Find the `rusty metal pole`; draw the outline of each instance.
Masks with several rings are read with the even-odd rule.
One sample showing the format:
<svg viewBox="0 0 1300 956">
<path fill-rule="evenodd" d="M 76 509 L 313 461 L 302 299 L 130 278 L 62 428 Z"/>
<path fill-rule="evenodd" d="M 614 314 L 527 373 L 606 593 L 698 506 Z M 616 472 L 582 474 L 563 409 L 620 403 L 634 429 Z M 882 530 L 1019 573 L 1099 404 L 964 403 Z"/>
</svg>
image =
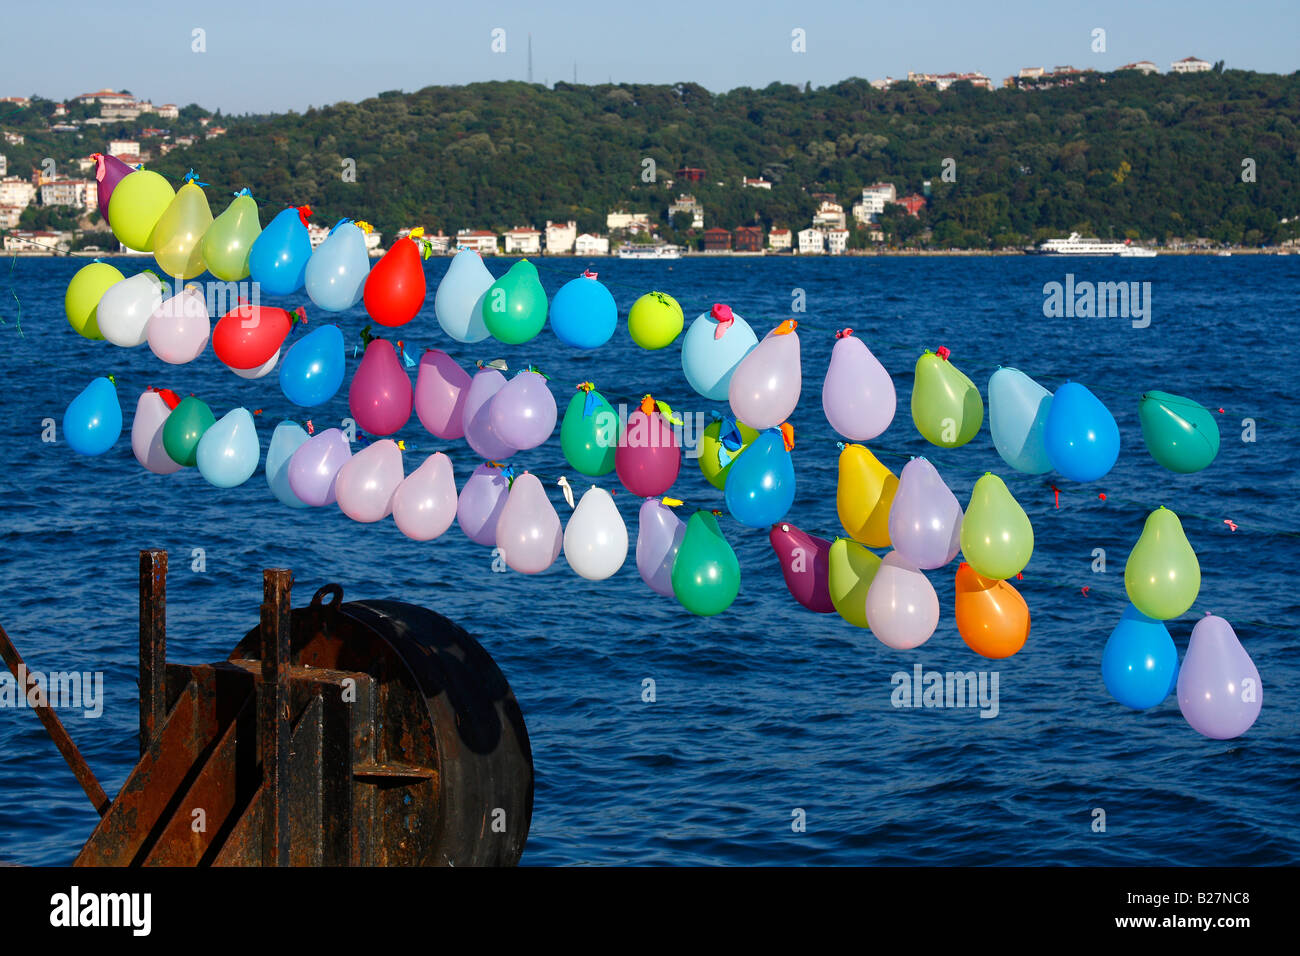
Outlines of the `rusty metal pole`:
<svg viewBox="0 0 1300 956">
<path fill-rule="evenodd" d="M 161 729 L 165 718 L 166 692 L 166 599 L 167 551 L 160 549 L 148 549 L 139 552 L 139 632 L 140 658 L 139 691 L 140 695 L 139 729 L 140 751 L 142 757 Z"/>
<path fill-rule="evenodd" d="M 290 697 L 289 663 L 290 657 L 292 571 L 285 569 L 265 569 L 264 574 L 264 601 L 261 607 L 261 642 L 262 674 L 260 722 L 263 777 L 261 797 L 263 812 L 262 866 L 288 866 L 290 861 L 289 824 L 289 805 Z"/>
</svg>

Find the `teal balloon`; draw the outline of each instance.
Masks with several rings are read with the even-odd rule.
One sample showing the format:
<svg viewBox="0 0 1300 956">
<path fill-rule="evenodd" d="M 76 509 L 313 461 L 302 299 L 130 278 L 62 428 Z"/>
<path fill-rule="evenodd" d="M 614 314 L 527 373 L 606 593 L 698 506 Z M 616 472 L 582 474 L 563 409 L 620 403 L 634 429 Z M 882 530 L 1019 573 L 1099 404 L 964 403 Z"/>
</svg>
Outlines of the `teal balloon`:
<svg viewBox="0 0 1300 956">
<path fill-rule="evenodd" d="M 1099 479 L 1110 471 L 1119 456 L 1120 435 L 1116 421 L 1103 403 L 1081 384 L 1068 382 L 1053 395 L 1044 429 L 1044 444 L 1053 468 L 1068 479 L 1083 482 Z"/>
<path fill-rule="evenodd" d="M 1053 469 L 1043 439 L 1053 394 L 1018 369 L 1000 367 L 990 378 L 988 386 L 990 431 L 995 448 L 1006 463 L 1018 471 L 1030 474 L 1043 474 Z"/>
<path fill-rule="evenodd" d="M 1130 603 L 1107 641 L 1102 656 L 1102 677 L 1107 690 L 1119 703 L 1136 710 L 1144 710 L 1159 704 L 1172 692 L 1177 683 L 1178 667 L 1177 650 L 1164 622 L 1148 617 Z"/>
<path fill-rule="evenodd" d="M 362 299 L 366 279 L 370 269 L 370 259 L 365 243 L 365 233 L 353 222 L 342 220 L 313 252 L 305 270 L 304 285 L 310 300 L 320 308 L 332 312 L 341 312 L 353 308 Z"/>
<path fill-rule="evenodd" d="M 297 406 L 312 407 L 325 403 L 337 393 L 343 382 L 346 370 L 345 363 L 344 340 L 341 330 L 335 325 L 326 325 L 313 330 L 299 339 L 291 346 L 282 363 L 279 372 L 280 385 L 286 397 Z"/>
<path fill-rule="evenodd" d="M 728 509 L 735 519 L 750 527 L 767 528 L 784 518 L 795 500 L 795 476 L 790 453 L 779 430 L 772 429 L 762 433 L 731 462 L 724 487 L 724 496 Z"/>
<path fill-rule="evenodd" d="M 109 450 L 121 435 L 123 423 L 123 417 L 115 385 L 106 376 L 93 379 L 68 405 L 63 418 L 63 434 L 68 443 L 77 453 L 85 455 L 99 455 Z"/>
<path fill-rule="evenodd" d="M 1207 409 L 1189 398 L 1153 390 L 1143 394 L 1138 408 L 1144 441 L 1149 451 L 1159 464 L 1176 473 L 1194 473 L 1208 467 L 1217 456 L 1220 446 L 1220 434 L 1217 421 Z"/>
<path fill-rule="evenodd" d="M 556 337 L 565 344 L 576 348 L 593 349 L 604 345 L 612 336 L 617 326 L 617 307 L 613 296 L 593 273 L 587 273 L 568 282 L 558 290 L 549 306 L 549 320 Z"/>
<path fill-rule="evenodd" d="M 248 264 L 251 279 L 260 285 L 262 292 L 274 295 L 290 295 L 303 288 L 306 268 L 312 256 L 312 248 L 309 234 L 296 207 L 280 211 L 257 237 L 250 248 Z"/>
<path fill-rule="evenodd" d="M 281 421 L 276 427 L 272 434 L 266 457 L 265 469 L 268 484 L 275 497 L 284 504 L 294 508 L 306 508 L 310 506 L 295 495 L 290 486 L 288 474 L 290 460 L 299 447 L 308 440 L 309 435 L 299 424 L 289 421 Z"/>
<path fill-rule="evenodd" d="M 507 344 L 521 344 L 534 338 L 545 325 L 548 307 L 547 299 L 535 265 L 527 259 L 520 259 L 483 294 L 480 306 L 482 320 L 493 337 Z"/>
<path fill-rule="evenodd" d="M 199 473 L 210 483 L 219 488 L 231 488 L 242 484 L 252 476 L 260 460 L 260 445 L 253 416 L 247 409 L 241 407 L 230 411 L 204 431 L 196 449 L 196 463 Z"/>
</svg>

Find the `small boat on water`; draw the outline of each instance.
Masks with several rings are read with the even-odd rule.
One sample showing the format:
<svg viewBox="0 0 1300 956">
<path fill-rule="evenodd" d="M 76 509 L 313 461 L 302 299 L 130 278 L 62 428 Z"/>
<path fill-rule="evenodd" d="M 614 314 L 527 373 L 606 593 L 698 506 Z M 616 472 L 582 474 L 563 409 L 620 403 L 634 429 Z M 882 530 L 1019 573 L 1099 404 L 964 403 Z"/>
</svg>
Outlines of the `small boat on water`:
<svg viewBox="0 0 1300 956">
<path fill-rule="evenodd" d="M 664 243 L 641 245 L 626 243 L 618 249 L 617 255 L 619 259 L 652 260 L 672 260 L 681 258 L 681 247 L 675 245 Z"/>
<path fill-rule="evenodd" d="M 1083 238 L 1077 233 L 1071 233 L 1068 238 L 1045 240 L 1036 250 L 1037 254 L 1069 256 L 1110 256 L 1144 258 L 1156 257 L 1157 252 L 1153 249 L 1132 245 L 1131 240 L 1115 241 L 1092 238 Z"/>
</svg>

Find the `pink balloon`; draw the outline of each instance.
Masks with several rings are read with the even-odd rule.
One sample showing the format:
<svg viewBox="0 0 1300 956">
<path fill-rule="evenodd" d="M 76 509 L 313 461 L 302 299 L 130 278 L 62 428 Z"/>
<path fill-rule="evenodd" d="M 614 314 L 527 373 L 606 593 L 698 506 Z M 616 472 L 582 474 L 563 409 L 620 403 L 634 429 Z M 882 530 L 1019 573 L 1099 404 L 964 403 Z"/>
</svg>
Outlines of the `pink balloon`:
<svg viewBox="0 0 1300 956">
<path fill-rule="evenodd" d="M 288 476 L 290 489 L 297 498 L 307 505 L 318 507 L 336 502 L 335 480 L 340 469 L 351 457 L 351 446 L 340 429 L 332 428 L 311 437 L 296 450 L 289 461 Z"/>
<path fill-rule="evenodd" d="M 211 334 L 212 324 L 203 289 L 197 285 L 186 286 L 180 293 L 163 301 L 151 315 L 147 323 L 147 337 L 150 348 L 157 358 L 169 364 L 184 364 L 194 360 L 205 350 Z"/>
<path fill-rule="evenodd" d="M 425 541 L 439 537 L 448 529 L 456 516 L 458 501 L 451 460 L 440 452 L 429 456 L 423 464 L 403 480 L 392 496 L 391 508 L 395 523 L 403 534 L 415 540 Z"/>
<path fill-rule="evenodd" d="M 619 480 L 633 494 L 639 497 L 656 497 L 668 491 L 676 480 L 680 469 L 681 453 L 671 426 L 656 409 L 648 416 L 639 409 L 628 416 L 627 423 L 615 452 L 615 467 Z"/>
<path fill-rule="evenodd" d="M 170 474 L 183 467 L 174 461 L 166 452 L 163 443 L 163 427 L 172 410 L 168 405 L 159 391 L 151 389 L 140 395 L 132 425 L 131 439 L 133 452 L 138 462 L 149 471 L 158 474 Z"/>
<path fill-rule="evenodd" d="M 506 384 L 506 380 L 499 370 L 481 367 L 473 378 L 465 399 L 463 425 L 465 438 L 472 449 L 483 458 L 494 461 L 504 461 L 518 451 L 494 432 L 491 411 L 494 397 Z"/>
<path fill-rule="evenodd" d="M 534 371 L 526 370 L 519 373 L 496 392 L 491 403 L 491 427 L 494 434 L 508 446 L 521 450 L 534 448 L 542 444 L 550 437 L 557 421 L 557 406 L 545 377 Z"/>
<path fill-rule="evenodd" d="M 495 546 L 497 526 L 508 495 L 508 483 L 501 467 L 482 464 L 477 467 L 463 487 L 458 498 L 456 512 L 457 520 L 465 534 L 476 543 L 487 546 Z"/>
<path fill-rule="evenodd" d="M 912 649 L 924 643 L 933 635 L 939 620 L 938 596 L 932 585 L 916 566 L 903 559 L 897 552 L 891 551 L 883 559 L 869 587 L 866 599 L 866 617 L 872 633 L 886 646 L 900 650 Z"/>
<path fill-rule="evenodd" d="M 395 442 L 389 438 L 368 445 L 348 460 L 339 471 L 335 482 L 337 501 L 341 511 L 355 521 L 368 523 L 381 520 L 391 513 L 393 495 L 403 479 L 402 453 Z"/>
<path fill-rule="evenodd" d="M 728 391 L 730 407 L 738 420 L 759 431 L 779 426 L 789 418 L 798 402 L 801 390 L 801 369 L 799 340 L 796 331 L 780 332 L 787 324 L 783 324 L 767 334 L 741 361 L 731 376 Z"/>
<path fill-rule="evenodd" d="M 508 566 L 521 573 L 532 574 L 542 572 L 552 565 L 561 552 L 563 536 L 559 517 L 546 495 L 540 480 L 530 473 L 523 473 L 515 478 L 497 524 L 496 541 Z"/>
<path fill-rule="evenodd" d="M 771 527 L 769 540 L 780 561 L 786 584 L 792 596 L 804 607 L 819 613 L 835 612 L 829 589 L 829 561 L 831 541 L 804 532 L 788 522 L 780 522 Z"/>
<path fill-rule="evenodd" d="M 413 392 L 410 380 L 403 368 L 392 344 L 386 340 L 378 338 L 371 340 L 353 377 L 349 390 L 349 408 L 359 427 L 372 435 L 383 436 L 394 434 L 404 426 L 410 417 L 413 406 Z"/>
<path fill-rule="evenodd" d="M 429 349 L 422 357 L 418 369 L 414 398 L 415 410 L 423 427 L 433 435 L 444 440 L 455 440 L 464 437 L 464 406 L 472 378 L 448 354 L 440 350 Z"/>
<path fill-rule="evenodd" d="M 897 398 L 893 382 L 885 368 L 861 340 L 853 336 L 850 328 L 838 334 L 823 385 L 822 402 L 825 415 L 834 430 L 851 441 L 865 441 L 877 437 L 889 427 L 895 415 Z"/>
<path fill-rule="evenodd" d="M 961 505 L 930 462 L 924 458 L 913 458 L 903 468 L 889 514 L 888 527 L 891 544 L 901 558 L 921 569 L 936 569 L 952 562 L 960 549 L 960 533 L 963 516 Z"/>
</svg>

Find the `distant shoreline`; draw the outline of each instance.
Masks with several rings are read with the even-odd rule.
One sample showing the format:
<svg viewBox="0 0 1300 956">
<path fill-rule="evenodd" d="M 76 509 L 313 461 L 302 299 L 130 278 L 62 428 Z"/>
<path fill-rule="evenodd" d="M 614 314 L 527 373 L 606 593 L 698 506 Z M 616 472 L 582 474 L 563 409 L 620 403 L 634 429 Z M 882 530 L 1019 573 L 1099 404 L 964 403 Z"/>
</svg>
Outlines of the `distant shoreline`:
<svg viewBox="0 0 1300 956">
<path fill-rule="evenodd" d="M 789 261 L 884 257 L 1002 257 L 1031 255 L 1023 250 L 910 250 L 851 251 L 836 255 L 823 254 L 751 253 L 687 253 L 676 259 L 650 260 L 646 259 L 621 261 L 648 261 L 677 262 L 690 260 L 755 259 Z M 54 252 L 21 250 L 3 253 L 3 257 L 36 258 L 136 259 L 153 259 L 152 253 L 135 254 L 95 251 Z M 1219 257 L 1221 252 L 1228 251 L 1232 256 L 1243 255 L 1270 256 L 1300 254 L 1300 250 L 1279 250 L 1275 248 L 1233 248 L 1225 250 L 1205 249 L 1158 249 L 1158 256 L 1204 256 Z M 533 256 L 542 259 L 620 260 L 616 254 L 581 256 L 570 253 Z M 1123 258 L 1119 256 L 1079 256 L 1047 254 L 1035 254 L 1034 258 L 1053 259 L 1100 259 Z M 521 255 L 494 254 L 482 257 L 486 259 L 512 260 L 530 257 Z M 433 257 L 451 259 L 450 255 Z"/>
</svg>

